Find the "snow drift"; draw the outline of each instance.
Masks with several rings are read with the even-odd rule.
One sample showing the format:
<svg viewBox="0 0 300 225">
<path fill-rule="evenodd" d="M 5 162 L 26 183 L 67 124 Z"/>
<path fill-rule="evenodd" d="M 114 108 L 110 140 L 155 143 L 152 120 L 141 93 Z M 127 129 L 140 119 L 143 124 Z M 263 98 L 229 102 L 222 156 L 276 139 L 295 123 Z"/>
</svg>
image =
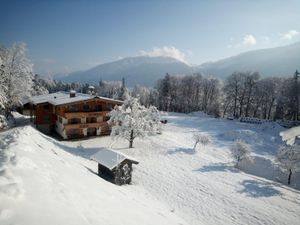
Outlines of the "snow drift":
<svg viewBox="0 0 300 225">
<path fill-rule="evenodd" d="M 47 224 L 98 224 L 119 224 L 186 224 L 183 220 L 170 211 L 166 206 L 154 200 L 149 193 L 139 186 L 131 185 L 120 187 L 105 181 L 96 175 L 96 163 L 82 157 L 77 157 L 67 152 L 63 149 L 61 144 L 50 138 L 41 134 L 30 126 L 19 128 L 1 134 L 0 171 L 0 224 L 28 224 L 32 225 Z"/>
</svg>

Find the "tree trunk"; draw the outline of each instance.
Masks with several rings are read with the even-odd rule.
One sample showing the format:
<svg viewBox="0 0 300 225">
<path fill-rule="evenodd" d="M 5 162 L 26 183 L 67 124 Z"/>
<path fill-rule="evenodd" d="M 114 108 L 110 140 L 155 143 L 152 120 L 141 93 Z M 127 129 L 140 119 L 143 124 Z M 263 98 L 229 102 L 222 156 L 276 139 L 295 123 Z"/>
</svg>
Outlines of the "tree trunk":
<svg viewBox="0 0 300 225">
<path fill-rule="evenodd" d="M 195 142 L 193 149 L 195 150 L 198 143 L 199 142 Z"/>
<path fill-rule="evenodd" d="M 268 114 L 267 119 L 270 120 L 271 114 L 272 109 L 273 105 L 275 99 L 273 97 L 269 107 L 268 112 Z"/>
<path fill-rule="evenodd" d="M 249 116 L 250 102 L 252 90 L 252 87 L 249 91 L 249 94 L 247 99 L 246 108 L 245 116 L 248 117 Z"/>
<path fill-rule="evenodd" d="M 237 99 L 235 96 L 234 103 L 234 108 L 233 113 L 233 117 L 236 118 L 236 113 L 237 103 Z"/>
<path fill-rule="evenodd" d="M 129 144 L 129 148 L 133 148 L 133 142 L 134 138 L 133 135 L 133 130 L 131 130 L 130 139 Z"/>
<path fill-rule="evenodd" d="M 291 182 L 292 171 L 290 168 L 289 170 L 288 183 L 289 186 Z"/>
</svg>

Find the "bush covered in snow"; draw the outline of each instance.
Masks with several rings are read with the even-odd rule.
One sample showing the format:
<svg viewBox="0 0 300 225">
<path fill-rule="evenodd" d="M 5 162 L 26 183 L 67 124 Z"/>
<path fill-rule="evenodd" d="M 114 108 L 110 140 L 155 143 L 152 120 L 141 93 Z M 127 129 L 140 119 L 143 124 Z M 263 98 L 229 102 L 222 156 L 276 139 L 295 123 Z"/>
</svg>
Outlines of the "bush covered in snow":
<svg viewBox="0 0 300 225">
<path fill-rule="evenodd" d="M 193 135 L 193 139 L 195 143 L 193 149 L 195 150 L 197 146 L 198 143 L 202 144 L 203 146 L 207 145 L 211 142 L 211 138 L 207 135 L 201 133 L 197 133 Z"/>
<path fill-rule="evenodd" d="M 238 167 L 238 163 L 241 161 L 242 161 L 250 156 L 251 148 L 249 145 L 244 142 L 240 140 L 236 140 L 233 144 L 230 149 L 232 155 L 235 160 L 235 166 Z"/>
<path fill-rule="evenodd" d="M 299 172 L 300 170 L 300 146 L 295 144 L 294 145 L 288 146 L 283 146 L 279 148 L 279 151 L 277 156 L 277 160 L 281 169 L 288 172 L 288 184 L 292 183 L 291 182 L 291 177 L 293 172 Z"/>
</svg>

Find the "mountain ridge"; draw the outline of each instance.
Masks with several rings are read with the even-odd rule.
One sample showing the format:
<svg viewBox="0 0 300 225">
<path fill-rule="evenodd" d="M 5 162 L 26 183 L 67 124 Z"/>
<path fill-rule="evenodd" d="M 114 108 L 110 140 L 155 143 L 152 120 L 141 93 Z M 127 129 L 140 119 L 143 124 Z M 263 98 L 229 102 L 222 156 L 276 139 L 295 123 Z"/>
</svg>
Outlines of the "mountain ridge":
<svg viewBox="0 0 300 225">
<path fill-rule="evenodd" d="M 300 41 L 289 45 L 272 48 L 268 48 L 249 51 L 213 62 L 204 63 L 197 67 L 196 71 L 198 71 L 216 76 L 220 78 L 225 78 L 234 72 L 239 71 L 255 71 L 260 73 L 263 77 L 274 76 L 287 76 L 293 74 L 295 70 L 300 68 Z"/>
<path fill-rule="evenodd" d="M 140 85 L 147 86 L 154 86 L 159 78 L 160 80 L 167 73 L 178 75 L 197 73 L 201 73 L 217 77 L 223 79 L 237 71 L 243 72 L 248 71 L 259 72 L 263 77 L 274 76 L 284 76 L 284 77 L 292 75 L 296 69 L 300 69 L 300 41 L 293 44 L 271 48 L 261 49 L 244 52 L 233 56 L 212 62 L 207 62 L 197 66 L 192 66 L 185 63 L 174 58 L 161 56 L 154 57 L 148 56 L 137 56 L 124 58 L 116 61 L 105 63 L 84 71 L 75 71 L 63 77 L 57 77 L 57 79 L 67 82 L 96 83 L 100 80 L 120 81 L 123 77 L 126 79 L 128 86 Z"/>
<path fill-rule="evenodd" d="M 138 56 L 136 57 L 130 57 L 115 61 L 107 63 L 101 64 L 90 69 L 85 71 L 77 71 L 70 74 L 66 76 L 61 78 L 62 81 L 71 82 L 90 82 L 94 83 L 100 80 L 121 80 L 123 76 L 128 81 L 131 86 L 138 84 L 146 86 L 153 86 L 158 79 L 162 77 L 167 73 L 185 74 L 193 72 L 193 67 L 191 67 L 185 63 L 170 57 L 162 57 Z"/>
</svg>

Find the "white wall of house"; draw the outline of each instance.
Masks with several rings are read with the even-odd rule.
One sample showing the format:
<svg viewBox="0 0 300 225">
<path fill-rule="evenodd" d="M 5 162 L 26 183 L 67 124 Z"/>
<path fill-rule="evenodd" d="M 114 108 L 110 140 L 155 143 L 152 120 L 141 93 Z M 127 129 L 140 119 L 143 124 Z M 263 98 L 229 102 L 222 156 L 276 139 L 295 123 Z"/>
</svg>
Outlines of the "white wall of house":
<svg viewBox="0 0 300 225">
<path fill-rule="evenodd" d="M 97 136 L 101 135 L 101 128 L 99 128 L 101 127 L 97 128 L 97 132 L 96 130 Z"/>
<path fill-rule="evenodd" d="M 84 128 L 83 131 L 83 135 L 86 136 L 87 136 L 87 129 L 89 128 Z"/>
<path fill-rule="evenodd" d="M 81 123 L 84 124 L 86 123 L 86 117 L 82 117 L 84 118 L 81 118 Z"/>
<path fill-rule="evenodd" d="M 98 116 L 97 119 L 98 124 L 99 122 L 103 122 L 103 116 Z"/>
<path fill-rule="evenodd" d="M 56 122 L 56 131 L 59 135 L 63 137 L 63 139 L 67 139 L 67 137 L 66 132 L 64 128 L 64 124 L 67 124 L 67 119 L 65 119 L 61 117 L 60 118 L 62 119 L 62 123 L 59 122 L 59 117 L 58 120 Z"/>
</svg>

